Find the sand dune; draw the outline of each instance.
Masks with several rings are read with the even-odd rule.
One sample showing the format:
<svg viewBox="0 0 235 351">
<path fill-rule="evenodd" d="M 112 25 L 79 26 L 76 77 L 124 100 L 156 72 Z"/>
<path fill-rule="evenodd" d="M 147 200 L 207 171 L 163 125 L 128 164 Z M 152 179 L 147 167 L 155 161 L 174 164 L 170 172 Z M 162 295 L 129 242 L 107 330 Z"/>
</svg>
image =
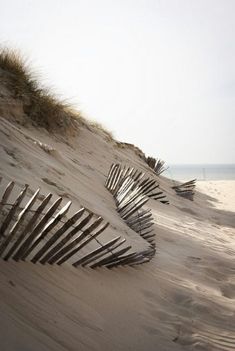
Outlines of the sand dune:
<svg viewBox="0 0 235 351">
<path fill-rule="evenodd" d="M 0 332 L 1 350 L 98 350 L 212 350 L 235 350 L 235 270 L 234 259 L 235 251 L 234 182 L 203 182 L 198 187 L 202 193 L 196 192 L 194 202 L 177 196 L 172 188 L 172 182 L 160 175 L 157 180 L 170 201 L 169 207 L 151 199 L 149 205 L 154 216 L 157 247 L 157 254 L 151 262 L 134 267 L 120 267 L 110 270 L 103 268 L 95 270 L 84 268 L 74 268 L 69 264 L 58 266 L 40 265 L 27 262 L 0 261 Z M 103 186 L 111 163 L 116 162 L 133 166 L 153 175 L 147 166 L 129 146 L 121 148 L 111 141 L 107 142 L 101 131 L 95 133 L 83 127 L 77 137 L 73 137 L 67 142 L 59 136 L 52 136 L 44 130 L 21 126 L 1 118 L 0 123 L 0 174 L 4 180 L 4 184 L 9 180 L 15 180 L 19 187 L 27 182 L 34 191 L 40 185 L 43 194 L 49 192 L 73 201 L 72 210 L 84 205 L 110 222 L 110 228 L 105 235 L 109 239 L 118 235 L 125 237 L 135 250 L 148 247 L 147 243 L 127 226 L 118 216 L 112 196 Z"/>
</svg>

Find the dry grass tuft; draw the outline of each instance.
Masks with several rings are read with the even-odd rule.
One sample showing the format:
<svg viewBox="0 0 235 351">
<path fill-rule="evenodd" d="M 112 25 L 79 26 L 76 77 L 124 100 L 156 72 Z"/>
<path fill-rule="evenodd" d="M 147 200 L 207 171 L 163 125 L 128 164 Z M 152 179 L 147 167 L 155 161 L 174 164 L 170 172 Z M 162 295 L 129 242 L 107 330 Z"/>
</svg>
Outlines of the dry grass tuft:
<svg viewBox="0 0 235 351">
<path fill-rule="evenodd" d="M 100 124 L 95 122 L 91 122 L 82 116 L 82 114 L 74 109 L 70 104 L 60 100 L 48 89 L 42 86 L 39 82 L 38 76 L 30 68 L 27 61 L 19 52 L 9 49 L 0 49 L 0 77 L 11 94 L 13 98 L 21 102 L 23 106 L 23 113 L 27 118 L 27 120 L 32 122 L 34 125 L 46 128 L 50 132 L 61 132 L 65 133 L 69 132 L 73 134 L 77 131 L 78 126 L 83 126 L 95 132 L 101 131 L 104 136 L 105 140 L 109 142 L 114 140 L 112 133 L 108 131 Z"/>
<path fill-rule="evenodd" d="M 0 49 L 0 62 L 1 76 L 2 80 L 15 99 L 20 100 L 23 104 L 23 109 L 25 114 L 33 124 L 43 127 L 50 131 L 65 131 L 74 130 L 74 128 L 82 118 L 81 113 L 72 111 L 70 104 L 60 100 L 51 93 L 50 91 L 39 84 L 37 77 L 30 69 L 26 61 L 18 52 L 7 49 Z"/>
<path fill-rule="evenodd" d="M 89 126 L 93 129 L 99 131 L 104 134 L 105 140 L 109 142 L 114 141 L 114 137 L 112 132 L 107 130 L 102 124 L 97 122 L 91 121 L 89 121 Z"/>
<path fill-rule="evenodd" d="M 145 160 L 145 156 L 146 157 L 143 151 L 138 147 L 133 144 L 128 143 L 124 142 L 118 142 L 118 140 L 116 143 L 116 147 L 120 149 L 129 149 L 133 151 L 137 156 L 143 160 Z"/>
</svg>

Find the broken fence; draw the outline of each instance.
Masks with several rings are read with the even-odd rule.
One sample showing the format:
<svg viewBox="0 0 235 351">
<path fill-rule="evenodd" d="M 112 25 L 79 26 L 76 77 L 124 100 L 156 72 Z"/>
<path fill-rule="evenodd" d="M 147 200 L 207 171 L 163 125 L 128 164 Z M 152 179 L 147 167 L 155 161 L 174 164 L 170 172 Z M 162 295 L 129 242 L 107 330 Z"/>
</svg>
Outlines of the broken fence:
<svg viewBox="0 0 235 351">
<path fill-rule="evenodd" d="M 105 185 L 108 190 L 113 194 L 116 204 L 118 213 L 130 228 L 136 232 L 147 241 L 151 246 L 152 250 L 150 257 L 154 256 L 155 250 L 155 234 L 152 229 L 154 223 L 152 214 L 150 209 L 146 209 L 143 207 L 149 200 L 151 198 L 158 200 L 165 204 L 169 203 L 162 191 L 159 190 L 159 186 L 155 180 L 151 178 L 146 178 L 144 173 L 129 167 L 123 167 L 119 164 L 112 164 L 107 177 Z"/>
<path fill-rule="evenodd" d="M 151 254 L 150 250 L 139 252 L 133 252 L 131 246 L 126 246 L 125 239 L 120 236 L 114 238 L 104 243 L 100 241 L 101 236 L 108 227 L 110 223 L 104 221 L 102 217 L 95 214 L 83 207 L 68 217 L 67 215 L 73 202 L 69 201 L 63 205 L 61 196 L 52 201 L 52 193 L 45 196 L 40 194 L 40 189 L 32 192 L 27 183 L 20 191 L 12 180 L 7 185 L 3 185 L 0 189 L 3 193 L 0 197 L 0 257 L 6 261 L 11 259 L 17 261 L 30 261 L 34 263 L 47 264 L 56 264 L 60 265 L 66 262 L 71 263 L 74 267 L 83 266 L 94 268 L 103 266 L 111 268 L 121 265 L 131 265 L 140 264 L 148 261 Z M 0 184 L 3 179 L 0 176 Z"/>
<path fill-rule="evenodd" d="M 192 180 L 178 185 L 171 187 L 175 190 L 176 194 L 180 196 L 188 199 L 192 201 L 193 201 L 194 195 L 195 194 L 194 191 L 196 184 L 196 179 L 194 179 Z"/>
<path fill-rule="evenodd" d="M 156 159 L 152 157 L 147 157 L 146 156 L 145 161 L 149 166 L 149 167 L 153 169 L 153 170 L 158 176 L 162 174 L 163 172 L 167 170 L 167 168 L 165 166 L 165 161 L 164 161 L 160 159 Z"/>
</svg>

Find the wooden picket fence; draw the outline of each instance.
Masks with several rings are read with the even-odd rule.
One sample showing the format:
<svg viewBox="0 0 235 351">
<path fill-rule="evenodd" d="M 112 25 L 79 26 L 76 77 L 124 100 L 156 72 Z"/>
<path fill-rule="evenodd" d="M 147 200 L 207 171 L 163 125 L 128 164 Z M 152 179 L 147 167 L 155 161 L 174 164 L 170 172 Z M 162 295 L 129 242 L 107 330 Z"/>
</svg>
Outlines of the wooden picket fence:
<svg viewBox="0 0 235 351">
<path fill-rule="evenodd" d="M 152 214 L 150 209 L 145 209 L 144 207 L 150 199 L 158 200 L 162 203 L 167 204 L 169 203 L 162 191 L 159 190 L 159 186 L 153 178 L 145 177 L 145 173 L 139 171 L 133 168 L 127 167 L 123 167 L 119 164 L 112 164 L 109 171 L 106 181 L 105 186 L 113 194 L 117 207 L 117 211 L 127 225 L 142 237 L 150 244 L 152 249 L 149 253 L 149 258 L 152 258 L 155 253 L 155 234 L 152 229 L 154 223 Z"/>
<path fill-rule="evenodd" d="M 109 225 L 101 216 L 98 216 L 89 210 L 83 207 L 71 215 L 67 216 L 71 207 L 72 202 L 68 201 L 62 206 L 62 197 L 59 197 L 52 201 L 52 194 L 50 193 L 45 196 L 40 193 L 40 188 L 33 192 L 27 183 L 20 191 L 14 181 L 12 181 L 0 187 L 0 218 L 0 256 L 3 260 L 7 261 L 11 259 L 15 261 L 30 261 L 35 264 L 55 264 L 60 265 L 66 262 L 71 263 L 74 267 L 83 266 L 87 266 L 93 268 L 104 266 L 108 268 L 112 268 L 121 265 L 135 265 L 148 262 L 151 249 L 138 252 L 133 252 L 131 245 L 125 246 L 126 239 L 119 236 L 104 242 L 102 235 Z M 3 181 L 0 176 L 0 183 Z M 17 193 L 16 199 L 14 194 Z"/>
<path fill-rule="evenodd" d="M 188 199 L 192 201 L 193 201 L 194 197 L 194 191 L 196 184 L 196 179 L 194 179 L 192 180 L 178 185 L 171 187 L 175 190 L 176 194 L 180 196 Z"/>
<path fill-rule="evenodd" d="M 147 157 L 146 156 L 145 161 L 149 166 L 149 167 L 153 169 L 153 170 L 158 176 L 162 174 L 163 172 L 167 170 L 167 168 L 165 166 L 165 161 L 164 161 L 160 159 L 156 159 L 152 157 Z"/>
</svg>

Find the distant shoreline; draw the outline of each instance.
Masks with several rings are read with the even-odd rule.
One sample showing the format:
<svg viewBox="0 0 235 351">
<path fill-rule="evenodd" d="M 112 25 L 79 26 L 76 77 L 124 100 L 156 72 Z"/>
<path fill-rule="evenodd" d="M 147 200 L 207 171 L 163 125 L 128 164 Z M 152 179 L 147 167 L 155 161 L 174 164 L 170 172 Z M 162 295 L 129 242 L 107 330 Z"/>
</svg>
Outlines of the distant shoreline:
<svg viewBox="0 0 235 351">
<path fill-rule="evenodd" d="M 169 169 L 164 172 L 164 176 L 170 179 L 179 180 L 184 181 L 182 180 L 187 180 L 196 178 L 198 180 L 235 180 L 235 164 L 187 164 L 175 164 L 173 165 L 169 165 Z"/>
</svg>

